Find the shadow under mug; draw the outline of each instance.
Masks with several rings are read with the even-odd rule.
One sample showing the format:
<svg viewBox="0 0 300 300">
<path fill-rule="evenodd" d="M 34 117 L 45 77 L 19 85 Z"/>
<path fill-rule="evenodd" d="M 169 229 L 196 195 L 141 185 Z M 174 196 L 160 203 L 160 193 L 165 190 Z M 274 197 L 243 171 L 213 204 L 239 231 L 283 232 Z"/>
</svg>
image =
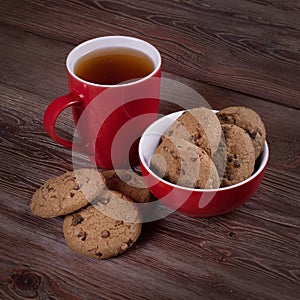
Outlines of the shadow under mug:
<svg viewBox="0 0 300 300">
<path fill-rule="evenodd" d="M 69 89 L 69 94 L 54 99 L 47 108 L 44 115 L 44 127 L 49 136 L 56 142 L 77 152 L 87 154 L 92 162 L 101 168 L 107 169 L 118 168 L 126 168 L 138 164 L 138 141 L 145 129 L 157 119 L 159 106 L 161 69 L 161 58 L 157 49 L 145 41 L 136 38 L 124 36 L 105 36 L 86 41 L 73 49 L 69 54 L 66 61 Z M 113 85 L 105 85 L 97 84 L 83 80 L 74 73 L 75 66 L 79 59 L 85 55 L 96 50 L 112 47 L 124 47 L 141 51 L 153 61 L 154 67 L 153 71 L 148 75 L 130 82 Z M 56 131 L 55 126 L 58 117 L 67 107 L 71 107 L 76 128 L 78 139 L 67 140 L 59 136 Z"/>
</svg>

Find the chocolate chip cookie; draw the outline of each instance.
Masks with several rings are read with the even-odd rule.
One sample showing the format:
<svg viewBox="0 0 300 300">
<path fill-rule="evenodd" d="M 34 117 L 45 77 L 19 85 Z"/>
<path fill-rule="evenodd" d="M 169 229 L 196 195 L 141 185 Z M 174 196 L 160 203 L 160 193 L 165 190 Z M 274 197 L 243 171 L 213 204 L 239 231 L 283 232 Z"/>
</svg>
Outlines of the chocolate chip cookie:
<svg viewBox="0 0 300 300">
<path fill-rule="evenodd" d="M 220 187 L 224 187 L 236 184 L 246 179 L 251 176 L 254 170 L 255 160 L 255 152 L 254 147 L 252 141 L 250 137 L 245 131 L 245 130 L 235 125 L 229 124 L 223 124 L 222 129 L 225 137 L 226 149 L 226 156 L 225 169 Z M 219 170 L 220 166 L 216 161 L 215 159 L 215 163 Z M 222 164 L 220 168 L 223 168 Z"/>
<path fill-rule="evenodd" d="M 152 195 L 148 189 L 142 177 L 131 170 L 123 169 L 119 169 L 115 170 L 107 170 L 102 172 L 103 176 L 104 176 L 107 188 L 111 190 L 115 190 L 123 193 L 133 199 L 134 202 L 141 203 L 146 203 L 150 202 L 154 200 Z"/>
<path fill-rule="evenodd" d="M 57 177 L 48 179 L 34 194 L 31 200 L 30 207 L 33 213 L 38 216 L 46 218 L 55 217 L 71 213 L 85 206 L 98 194 L 105 188 L 104 182 L 104 178 L 97 170 L 91 169 L 80 169 L 75 171 L 69 171 Z"/>
<path fill-rule="evenodd" d="M 218 174 L 216 168 L 208 154 L 201 148 L 185 140 L 177 138 L 164 138 L 164 139 L 155 151 L 151 161 L 151 169 L 160 177 L 168 181 L 185 187 L 207 189 L 218 188 L 220 183 Z"/>
<path fill-rule="evenodd" d="M 260 155 L 263 150 L 266 137 L 266 130 L 263 121 L 257 113 L 251 109 L 246 107 L 241 107 L 235 106 L 237 107 L 229 107 L 222 110 L 217 113 L 217 116 L 222 124 L 233 124 L 242 128 L 248 133 L 251 138 L 255 151 L 255 160 Z"/>
<path fill-rule="evenodd" d="M 92 204 L 71 215 L 66 216 L 63 225 L 64 236 L 68 246 L 74 251 L 83 255 L 100 259 L 107 259 L 118 255 L 124 252 L 132 246 L 138 238 L 141 232 L 141 216 L 138 209 L 131 199 L 121 193 L 114 191 L 105 190 L 94 200 Z"/>
<path fill-rule="evenodd" d="M 195 144 L 205 150 L 210 157 L 217 150 L 221 137 L 222 130 L 218 119 L 215 114 L 211 110 L 204 107 L 200 107 L 198 108 L 194 108 L 184 112 L 167 130 L 163 135 L 162 140 L 165 137 L 170 138 L 183 139 Z"/>
</svg>

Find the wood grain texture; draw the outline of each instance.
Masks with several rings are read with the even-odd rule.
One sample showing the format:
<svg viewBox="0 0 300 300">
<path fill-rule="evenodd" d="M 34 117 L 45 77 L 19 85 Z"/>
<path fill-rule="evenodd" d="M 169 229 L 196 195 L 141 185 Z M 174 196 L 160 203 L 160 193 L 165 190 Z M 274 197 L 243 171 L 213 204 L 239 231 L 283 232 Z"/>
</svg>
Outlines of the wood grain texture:
<svg viewBox="0 0 300 300">
<path fill-rule="evenodd" d="M 164 70 L 194 79 L 281 103 L 283 101 L 287 106 L 299 108 L 299 101 L 296 100 L 300 91 L 298 81 L 300 70 L 299 65 L 300 51 L 298 41 L 300 37 L 299 8 L 297 1 L 291 1 L 281 4 L 282 1 L 260 1 L 238 0 L 224 1 L 212 0 L 204 2 L 198 1 L 146 1 L 142 0 L 134 3 L 130 0 L 121 1 L 38 1 L 5 0 L 0 13 L 0 22 L 57 41 L 62 41 L 75 44 L 92 37 L 113 34 L 131 35 L 145 39 L 153 43 L 163 54 Z"/>
<path fill-rule="evenodd" d="M 126 285 L 137 280 L 128 293 L 128 298 L 137 297 L 140 283 L 137 278 L 146 281 L 150 292 L 143 297 L 151 299 L 154 290 L 162 298 L 170 299 L 190 297 L 194 299 L 207 293 L 213 299 L 217 299 L 219 293 L 225 293 L 225 298 L 248 299 L 268 299 L 268 295 L 272 295 L 272 299 L 280 299 L 283 292 L 294 295 L 299 281 L 299 276 L 295 261 L 299 256 L 299 206 L 296 200 L 299 193 L 298 180 L 288 180 L 292 193 L 287 193 L 285 173 L 275 171 L 269 167 L 261 188 L 244 207 L 226 216 L 204 220 L 194 220 L 174 214 L 162 221 L 144 226 L 144 233 L 138 244 L 139 248 L 117 259 L 117 265 L 105 262 L 109 267 L 107 271 L 113 274 L 111 280 L 105 273 L 101 262 L 95 262 L 80 256 L 69 266 L 75 255 L 68 250 L 62 237 L 61 219 L 43 220 L 32 216 L 28 204 L 31 196 L 36 188 L 47 178 L 59 174 L 72 167 L 70 151 L 55 144 L 45 134 L 42 127 L 42 110 L 35 108 L 28 112 L 26 108 L 34 105 L 36 95 L 3 85 L 1 89 L 1 96 L 9 110 L 2 106 L 2 141 L 1 154 L 10 168 L 1 168 L 1 208 L 3 212 L 1 229 L 5 234 L 1 255 L 5 260 L 4 266 L 15 264 L 22 267 L 10 267 L 2 282 L 13 282 L 23 276 L 38 276 L 45 284 L 35 291 L 39 295 L 46 293 L 57 295 L 63 299 L 73 294 L 84 300 L 84 295 L 96 300 L 97 283 L 87 284 L 88 290 L 77 282 L 84 282 L 89 274 L 97 274 L 101 277 L 105 275 L 109 283 L 102 297 L 122 299 L 122 295 L 112 295 L 113 290 L 125 291 Z M 122 286 L 114 286 L 111 281 L 125 274 L 128 267 L 133 277 Z M 5 287 L 5 296 L 21 293 L 14 282 Z M 68 115 L 62 119 L 62 128 L 71 129 L 73 124 Z M 283 138 L 275 134 L 274 146 L 281 143 Z M 78 275 L 75 266 L 80 262 L 85 265 Z M 35 254 L 33 263 L 28 265 L 27 261 L 33 251 Z M 291 135 L 287 138 L 293 138 L 295 131 L 285 130 Z M 73 279 L 68 278 L 68 272 L 79 278 Z M 251 281 L 251 285 L 245 290 L 247 280 Z M 60 254 L 62 262 L 55 262 Z M 282 262 L 282 255 L 285 255 L 286 261 Z M 166 87 L 165 96 L 170 91 Z M 53 273 L 59 278 L 51 278 Z M 278 286 L 274 291 L 274 281 Z M 22 231 L 22 239 L 18 236 Z M 270 248 L 273 254 L 270 258 Z M 176 282 L 177 288 L 172 287 Z M 44 256 L 48 259 L 43 262 Z"/>
<path fill-rule="evenodd" d="M 5 0 L 1 2 L 0 19 L 0 230 L 0 299 L 81 299 L 199 299 L 296 300 L 300 292 L 300 187 L 300 127 L 299 96 L 300 6 L 297 1 L 262 0 L 152 1 L 85 1 Z M 107 261 L 99 261 L 76 254 L 67 247 L 62 234 L 62 218 L 43 219 L 33 216 L 28 205 L 32 194 L 46 179 L 72 169 L 72 152 L 58 145 L 47 136 L 42 125 L 44 110 L 51 100 L 67 92 L 67 82 L 64 63 L 67 53 L 78 43 L 92 37 L 110 34 L 126 34 L 144 38 L 157 46 L 162 53 L 164 66 L 162 93 L 161 114 L 204 104 L 218 110 L 231 105 L 244 105 L 256 110 L 262 117 L 266 125 L 271 156 L 264 180 L 259 189 L 248 202 L 238 209 L 226 215 L 204 219 L 193 219 L 174 213 L 161 220 L 144 224 L 142 234 L 135 247 L 121 256 Z M 57 129 L 61 135 L 71 138 L 74 129 L 70 111 L 66 111 L 59 119 Z M 88 161 L 81 155 L 78 162 L 84 166 Z"/>
</svg>

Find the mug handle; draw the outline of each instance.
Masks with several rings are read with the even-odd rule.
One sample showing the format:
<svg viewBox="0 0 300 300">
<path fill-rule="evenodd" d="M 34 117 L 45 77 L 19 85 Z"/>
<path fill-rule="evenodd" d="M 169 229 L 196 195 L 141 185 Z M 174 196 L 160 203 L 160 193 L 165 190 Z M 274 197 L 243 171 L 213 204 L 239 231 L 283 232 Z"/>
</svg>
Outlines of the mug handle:
<svg viewBox="0 0 300 300">
<path fill-rule="evenodd" d="M 82 147 L 78 144 L 74 144 L 72 141 L 62 138 L 58 135 L 56 131 L 55 126 L 57 119 L 62 112 L 64 110 L 69 107 L 74 106 L 80 106 L 82 103 L 82 99 L 83 97 L 72 92 L 70 93 L 59 97 L 53 100 L 46 109 L 44 116 L 44 127 L 47 133 L 53 140 L 62 145 L 70 149 L 75 148 L 75 150 L 83 151 Z"/>
</svg>

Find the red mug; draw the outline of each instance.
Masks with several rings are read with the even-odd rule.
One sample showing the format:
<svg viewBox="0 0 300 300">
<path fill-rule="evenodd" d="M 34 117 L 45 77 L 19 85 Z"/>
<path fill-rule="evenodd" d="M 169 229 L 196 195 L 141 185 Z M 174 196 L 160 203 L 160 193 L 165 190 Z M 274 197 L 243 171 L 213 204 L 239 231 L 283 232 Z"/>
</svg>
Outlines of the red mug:
<svg viewBox="0 0 300 300">
<path fill-rule="evenodd" d="M 138 141 L 145 129 L 157 119 L 159 106 L 161 69 L 161 58 L 157 49 L 145 41 L 136 38 L 124 36 L 105 36 L 86 41 L 73 49 L 69 54 L 66 61 L 69 87 L 69 93 L 53 100 L 47 108 L 44 115 L 44 127 L 49 136 L 58 143 L 74 150 L 88 155 L 91 161 L 101 168 L 109 169 L 116 168 L 125 168 L 138 164 Z M 86 81 L 75 74 L 75 67 L 78 60 L 87 54 L 105 48 L 127 48 L 140 51 L 147 55 L 153 64 L 153 71 L 144 77 L 116 84 L 100 84 Z M 67 107 L 71 107 L 78 137 L 71 140 L 67 140 L 59 136 L 55 129 L 55 124 L 58 117 Z"/>
</svg>

